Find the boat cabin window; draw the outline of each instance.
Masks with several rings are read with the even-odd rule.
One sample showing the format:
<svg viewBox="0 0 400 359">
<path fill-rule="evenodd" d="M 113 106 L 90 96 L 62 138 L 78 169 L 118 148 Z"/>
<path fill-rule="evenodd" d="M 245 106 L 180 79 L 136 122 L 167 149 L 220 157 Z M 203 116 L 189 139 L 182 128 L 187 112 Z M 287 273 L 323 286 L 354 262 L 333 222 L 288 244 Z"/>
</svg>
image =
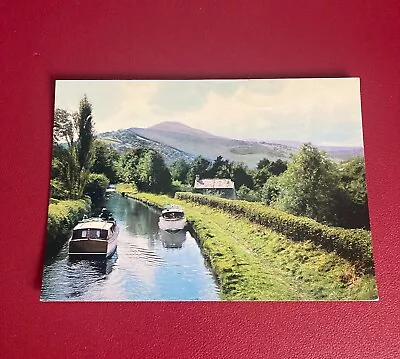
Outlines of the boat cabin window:
<svg viewBox="0 0 400 359">
<path fill-rule="evenodd" d="M 82 239 L 86 238 L 93 239 L 107 239 L 107 230 L 93 229 L 85 229 L 81 230 L 75 230 L 73 233 L 72 239 Z"/>
<path fill-rule="evenodd" d="M 163 217 L 167 219 L 179 219 L 184 217 L 183 213 L 179 212 L 168 212 L 164 213 Z"/>
<path fill-rule="evenodd" d="M 90 229 L 88 234 L 88 238 L 93 239 L 99 239 L 100 237 L 100 233 L 101 231 L 97 229 Z"/>
</svg>

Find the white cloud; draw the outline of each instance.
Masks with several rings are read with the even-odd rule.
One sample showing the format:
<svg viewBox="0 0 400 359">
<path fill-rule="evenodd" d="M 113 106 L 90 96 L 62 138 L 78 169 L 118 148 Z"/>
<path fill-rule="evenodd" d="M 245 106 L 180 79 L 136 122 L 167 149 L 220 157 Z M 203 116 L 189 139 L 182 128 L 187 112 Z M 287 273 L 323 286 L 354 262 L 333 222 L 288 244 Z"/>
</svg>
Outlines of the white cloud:
<svg viewBox="0 0 400 359">
<path fill-rule="evenodd" d="M 321 144 L 361 145 L 361 114 L 359 96 L 359 79 L 302 79 L 300 80 L 254 80 L 234 81 L 230 80 L 210 81 L 112 81 L 104 82 L 100 81 L 64 82 L 57 84 L 56 104 L 63 106 L 78 106 L 79 100 L 85 92 L 93 104 L 96 127 L 99 132 L 132 127 L 147 127 L 163 121 L 179 121 L 188 125 L 217 135 L 236 138 L 254 138 L 276 140 L 291 140 L 310 141 Z"/>
</svg>

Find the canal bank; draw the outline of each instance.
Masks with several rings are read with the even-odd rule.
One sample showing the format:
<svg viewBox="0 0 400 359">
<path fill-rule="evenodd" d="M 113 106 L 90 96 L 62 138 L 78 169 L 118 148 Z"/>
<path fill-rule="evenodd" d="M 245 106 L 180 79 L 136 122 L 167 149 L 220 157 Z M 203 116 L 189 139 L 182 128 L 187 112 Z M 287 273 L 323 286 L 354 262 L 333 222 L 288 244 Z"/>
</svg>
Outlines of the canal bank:
<svg viewBox="0 0 400 359">
<path fill-rule="evenodd" d="M 142 193 L 136 193 L 128 188 L 119 186 L 117 190 L 124 191 L 125 195 L 162 208 L 165 204 L 177 204 L 185 208 L 185 212 L 195 231 L 198 238 L 202 252 L 209 261 L 220 282 L 221 298 L 228 300 L 337 300 L 342 299 L 351 300 L 358 299 L 362 300 L 375 299 L 377 295 L 375 288 L 375 278 L 371 275 L 356 275 L 354 266 L 346 260 L 318 248 L 309 241 L 301 242 L 295 242 L 263 226 L 252 223 L 243 218 L 233 216 L 220 210 L 171 198 L 167 196 Z"/>
<path fill-rule="evenodd" d="M 91 201 L 89 197 L 85 197 L 84 199 L 78 200 L 58 200 L 50 198 L 50 202 L 48 210 L 48 215 L 46 231 L 46 242 L 45 246 L 46 254 L 46 258 L 55 255 L 61 248 L 68 239 L 74 226 L 82 219 L 84 215 L 89 215 L 91 208 Z"/>
</svg>

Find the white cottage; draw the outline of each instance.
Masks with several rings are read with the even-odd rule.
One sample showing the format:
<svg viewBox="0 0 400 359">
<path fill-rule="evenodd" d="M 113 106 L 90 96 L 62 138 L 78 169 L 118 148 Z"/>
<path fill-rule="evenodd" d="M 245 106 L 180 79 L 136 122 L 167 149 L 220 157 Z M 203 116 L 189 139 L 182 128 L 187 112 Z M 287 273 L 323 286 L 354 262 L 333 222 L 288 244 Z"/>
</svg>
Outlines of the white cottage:
<svg viewBox="0 0 400 359">
<path fill-rule="evenodd" d="M 217 178 L 209 179 L 200 179 L 197 174 L 194 185 L 195 192 L 205 194 L 217 194 L 222 197 L 232 199 L 236 199 L 236 193 L 234 183 L 231 179 L 221 179 Z"/>
</svg>

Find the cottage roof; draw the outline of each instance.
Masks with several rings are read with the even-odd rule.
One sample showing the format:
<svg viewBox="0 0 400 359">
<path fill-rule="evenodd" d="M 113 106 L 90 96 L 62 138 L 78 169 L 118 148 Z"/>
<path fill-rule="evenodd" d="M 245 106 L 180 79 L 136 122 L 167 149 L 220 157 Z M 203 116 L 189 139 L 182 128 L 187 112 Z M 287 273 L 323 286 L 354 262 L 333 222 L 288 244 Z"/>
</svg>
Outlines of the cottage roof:
<svg viewBox="0 0 400 359">
<path fill-rule="evenodd" d="M 196 179 L 194 184 L 194 188 L 199 189 L 234 189 L 234 183 L 232 180 L 228 179 L 222 179 L 217 178 L 213 179 Z"/>
</svg>

